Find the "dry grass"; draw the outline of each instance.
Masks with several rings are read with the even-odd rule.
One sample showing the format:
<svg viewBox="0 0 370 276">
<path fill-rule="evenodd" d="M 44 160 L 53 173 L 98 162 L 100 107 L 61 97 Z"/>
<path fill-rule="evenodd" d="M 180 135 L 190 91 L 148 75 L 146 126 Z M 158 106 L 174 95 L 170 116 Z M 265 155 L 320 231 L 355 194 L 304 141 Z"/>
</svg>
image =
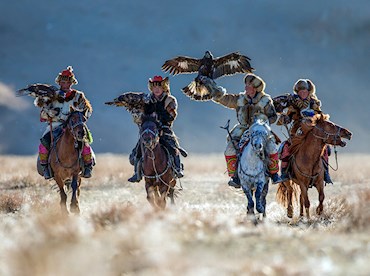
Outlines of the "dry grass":
<svg viewBox="0 0 370 276">
<path fill-rule="evenodd" d="M 310 189 L 312 220 L 298 220 L 297 211 L 291 221 L 286 216 L 285 209 L 274 201 L 276 186 L 271 186 L 268 198 L 267 219 L 256 227 L 245 216 L 246 198 L 240 191 L 227 187 L 223 155 L 193 156 L 185 159 L 186 176 L 182 181 L 183 190 L 175 206 L 171 206 L 164 212 L 153 212 L 146 201 L 143 183 L 133 184 L 127 182 L 127 178 L 133 173 L 125 155 L 99 155 L 93 178 L 83 180 L 80 201 L 82 212 L 81 216 L 61 216 L 59 210 L 59 195 L 53 188 L 53 182 L 44 181 L 35 171 L 34 164 L 35 157 L 0 156 L 2 165 L 0 181 L 1 185 L 0 210 L 1 221 L 0 228 L 0 275 L 219 275 L 370 275 L 368 263 L 370 256 L 370 180 L 369 155 L 340 155 L 338 171 L 332 174 L 336 184 L 327 187 L 323 216 L 315 216 L 314 209 L 317 205 L 317 191 Z"/>
</svg>

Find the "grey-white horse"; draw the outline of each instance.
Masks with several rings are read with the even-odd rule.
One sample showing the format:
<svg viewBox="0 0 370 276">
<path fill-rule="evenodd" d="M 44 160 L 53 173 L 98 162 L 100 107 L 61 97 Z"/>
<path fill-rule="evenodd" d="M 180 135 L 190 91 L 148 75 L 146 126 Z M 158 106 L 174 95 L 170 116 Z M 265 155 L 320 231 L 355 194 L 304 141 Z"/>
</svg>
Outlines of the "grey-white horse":
<svg viewBox="0 0 370 276">
<path fill-rule="evenodd" d="M 254 215 L 254 209 L 255 205 L 253 199 L 253 191 L 255 196 L 257 212 L 266 216 L 265 210 L 266 206 L 266 198 L 268 190 L 268 184 L 269 178 L 266 174 L 266 171 L 269 159 L 266 153 L 266 148 L 267 140 L 271 132 L 268 122 L 260 119 L 258 119 L 249 129 L 244 132 L 239 144 L 240 148 L 244 147 L 242 150 L 238 166 L 238 173 L 243 191 L 247 197 L 248 200 L 247 215 Z"/>
</svg>

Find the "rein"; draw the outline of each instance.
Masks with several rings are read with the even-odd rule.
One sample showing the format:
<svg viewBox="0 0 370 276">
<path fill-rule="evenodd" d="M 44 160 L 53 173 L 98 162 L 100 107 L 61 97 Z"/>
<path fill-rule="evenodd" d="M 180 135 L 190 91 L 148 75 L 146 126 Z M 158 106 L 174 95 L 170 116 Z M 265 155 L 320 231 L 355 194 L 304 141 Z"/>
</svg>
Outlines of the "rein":
<svg viewBox="0 0 370 276">
<path fill-rule="evenodd" d="M 314 137 L 318 138 L 323 140 L 324 144 L 328 140 L 330 136 L 334 136 L 334 141 L 335 143 L 338 139 L 339 138 L 340 140 L 340 132 L 342 129 L 342 127 L 338 126 L 337 125 L 338 130 L 337 133 L 329 133 L 323 129 L 315 125 L 315 129 L 316 127 L 317 129 L 325 134 L 325 137 L 322 137 L 312 133 Z M 335 169 L 327 162 L 324 160 L 325 164 L 335 171 L 337 171 L 339 167 L 338 164 L 337 154 L 336 145 L 334 145 L 334 151 L 335 155 L 336 167 Z"/>
<path fill-rule="evenodd" d="M 167 157 L 167 165 L 165 169 L 162 173 L 159 174 L 155 165 L 155 156 L 153 150 L 149 149 L 151 148 L 146 147 L 144 148 L 150 151 L 152 156 L 149 156 L 153 163 L 153 167 L 155 172 L 155 175 L 145 175 L 143 172 L 143 176 L 146 178 L 151 179 L 156 179 L 157 183 L 160 180 L 164 185 L 168 187 L 167 193 L 170 188 L 172 188 L 175 192 L 176 190 L 181 191 L 183 187 L 179 188 L 173 187 L 168 184 L 170 183 L 165 182 L 162 178 L 162 176 L 166 174 L 171 166 L 170 157 L 170 155 L 168 150 L 166 147 L 162 147 L 162 145 L 160 145 L 161 147 L 165 149 Z"/>
<path fill-rule="evenodd" d="M 152 175 L 147 175 L 143 174 L 144 177 L 147 178 L 152 179 L 156 179 L 156 181 L 161 180 L 162 182 L 164 181 L 160 178 L 165 174 L 166 174 L 171 165 L 170 162 L 169 154 L 168 150 L 164 147 L 160 146 L 166 150 L 167 158 L 168 156 L 167 165 L 165 169 L 162 173 L 158 174 L 155 164 L 155 156 L 153 150 L 150 149 L 146 147 L 145 148 L 149 150 L 151 154 L 152 155 L 148 157 L 152 160 L 153 164 L 153 167 L 156 174 L 154 176 Z M 167 184 L 166 182 L 165 184 Z"/>
<path fill-rule="evenodd" d="M 323 169 L 323 167 L 321 167 L 321 170 L 317 173 L 314 175 L 309 175 L 301 171 L 301 170 L 298 166 L 297 164 L 294 156 L 292 156 L 293 165 L 295 165 L 299 173 L 303 176 L 307 178 L 312 179 L 312 181 L 315 180 L 322 171 Z"/>
</svg>

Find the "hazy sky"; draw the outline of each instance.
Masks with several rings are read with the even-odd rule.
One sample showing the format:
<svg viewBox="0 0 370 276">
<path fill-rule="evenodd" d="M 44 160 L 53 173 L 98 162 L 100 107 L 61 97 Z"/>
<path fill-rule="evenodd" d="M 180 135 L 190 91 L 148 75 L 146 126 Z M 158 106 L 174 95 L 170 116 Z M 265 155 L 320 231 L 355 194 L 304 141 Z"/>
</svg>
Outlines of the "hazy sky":
<svg viewBox="0 0 370 276">
<path fill-rule="evenodd" d="M 39 139 L 45 127 L 39 122 L 37 109 L 32 106 L 32 98 L 24 99 L 29 107 L 21 112 L 8 107 L 14 107 L 13 100 L 9 100 L 9 92 L 36 82 L 53 83 L 58 72 L 72 64 L 79 82 L 75 88 L 84 91 L 93 104 L 94 112 L 88 123 L 94 135 L 94 149 L 98 152 L 129 152 L 136 142 L 138 130 L 125 110 L 106 106 L 102 104 L 127 91 L 147 91 L 147 78 L 162 74 L 160 68 L 165 60 L 178 55 L 201 57 L 205 50 L 211 50 L 216 57 L 238 50 L 251 58 L 256 71 L 267 83 L 266 92 L 273 96 L 292 91 L 293 84 L 299 78 L 310 78 L 316 84 L 318 97 L 323 101 L 323 110 L 331 115 L 333 121 L 351 129 L 354 133 L 354 138 L 343 151 L 359 152 L 370 151 L 366 141 L 370 138 L 368 119 L 370 114 L 367 106 L 369 81 L 370 3 L 364 0 L 351 2 L 343 1 L 164 1 L 157 3 L 150 1 L 22 1 L 2 2 L 2 15 L 0 19 L 0 130 L 1 140 L 0 153 L 36 153 Z M 180 75 L 175 77 L 170 76 L 172 93 L 179 99 L 179 116 L 175 123 L 175 130 L 183 146 L 190 151 L 213 152 L 223 151 L 225 144 L 225 133 L 219 127 L 229 119 L 236 123 L 235 112 L 211 102 L 202 103 L 191 101 L 179 90 L 189 83 L 195 75 Z M 240 93 L 243 89 L 242 74 L 217 80 L 231 93 Z"/>
</svg>

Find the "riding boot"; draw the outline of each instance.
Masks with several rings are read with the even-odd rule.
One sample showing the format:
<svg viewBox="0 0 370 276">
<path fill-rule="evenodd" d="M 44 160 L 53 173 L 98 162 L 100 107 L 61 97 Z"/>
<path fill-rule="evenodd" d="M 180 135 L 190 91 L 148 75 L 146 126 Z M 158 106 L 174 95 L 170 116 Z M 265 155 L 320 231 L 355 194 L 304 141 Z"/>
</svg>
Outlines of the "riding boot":
<svg viewBox="0 0 370 276">
<path fill-rule="evenodd" d="M 51 179 L 52 177 L 50 173 L 48 164 L 43 164 L 41 165 L 43 169 L 43 175 L 45 179 Z"/>
<path fill-rule="evenodd" d="M 135 159 L 134 162 L 134 166 L 135 174 L 131 177 L 128 180 L 128 181 L 133 183 L 138 182 L 140 182 L 142 178 L 142 164 L 141 159 Z"/>
<path fill-rule="evenodd" d="M 274 153 L 269 155 L 269 160 L 268 169 L 271 177 L 272 183 L 273 184 L 277 184 L 281 182 L 282 182 L 282 180 L 278 174 L 279 168 L 279 164 L 278 153 Z"/>
<path fill-rule="evenodd" d="M 327 184 L 333 184 L 333 181 L 332 181 L 330 176 L 328 167 L 326 166 L 325 165 L 324 172 L 324 182 Z"/>
<path fill-rule="evenodd" d="M 184 175 L 183 169 L 183 165 L 181 163 L 180 159 L 180 155 L 175 155 L 174 158 L 175 173 L 177 178 L 182 178 Z"/>
<path fill-rule="evenodd" d="M 237 172 L 235 175 L 231 177 L 228 183 L 228 185 L 233 187 L 236 188 L 241 188 L 240 180 L 237 174 Z"/>
<path fill-rule="evenodd" d="M 288 168 L 287 167 L 283 168 L 282 166 L 281 171 L 281 182 L 287 181 L 290 180 L 290 176 L 288 172 Z"/>
<path fill-rule="evenodd" d="M 283 182 L 282 178 L 277 174 L 279 173 L 275 173 L 271 175 L 272 184 L 277 184 Z"/>
<path fill-rule="evenodd" d="M 84 171 L 82 177 L 87 178 L 91 178 L 92 176 L 92 163 L 90 164 L 85 164 L 84 169 Z"/>
<path fill-rule="evenodd" d="M 231 177 L 229 181 L 228 180 L 228 185 L 233 187 L 236 188 L 241 188 L 240 181 L 240 180 L 237 173 L 237 166 L 238 168 L 237 161 L 238 163 L 237 156 L 235 155 L 225 155 L 225 157 L 227 165 L 228 175 Z"/>
</svg>

